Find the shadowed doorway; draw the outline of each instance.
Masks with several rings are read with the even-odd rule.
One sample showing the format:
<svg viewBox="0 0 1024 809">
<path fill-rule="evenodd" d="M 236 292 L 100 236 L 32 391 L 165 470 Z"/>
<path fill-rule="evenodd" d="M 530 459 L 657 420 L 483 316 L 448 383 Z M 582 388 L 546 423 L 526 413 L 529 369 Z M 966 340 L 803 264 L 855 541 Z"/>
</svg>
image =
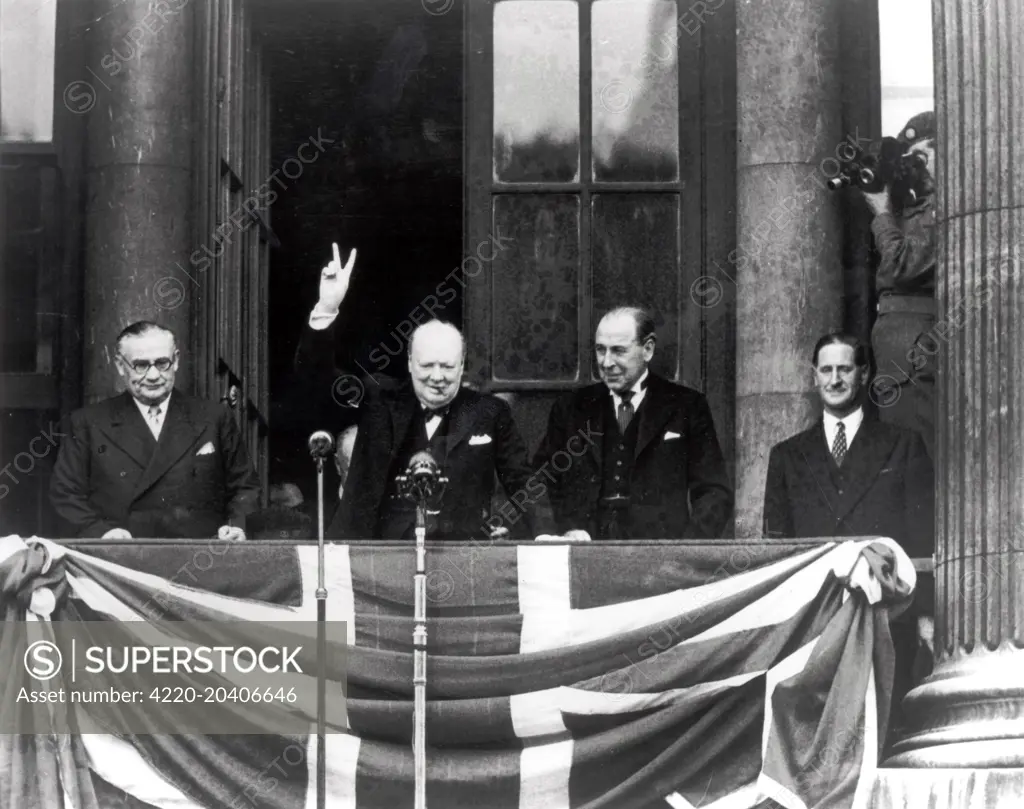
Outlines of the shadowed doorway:
<svg viewBox="0 0 1024 809">
<path fill-rule="evenodd" d="M 463 236 L 463 35 L 461 3 L 442 14 L 430 13 L 422 4 L 403 0 L 364 0 L 344 2 L 261 0 L 255 4 L 271 92 L 271 171 L 284 168 L 272 185 L 280 195 L 271 208 L 270 224 L 279 242 L 271 257 L 269 330 L 271 422 L 270 483 L 298 482 L 308 505 L 315 501 L 315 480 L 305 441 L 314 428 L 338 432 L 354 421 L 356 410 L 339 405 L 328 378 L 300 379 L 291 371 L 294 352 L 317 295 L 320 270 L 330 258 L 332 241 L 338 242 L 344 256 L 357 247 L 358 257 L 349 292 L 338 319 L 336 365 L 340 372 L 407 374 L 404 352 L 395 330 L 460 262 Z M 434 313 L 461 326 L 462 297 L 459 293 Z M 294 158 L 300 144 L 318 140 L 316 159 L 298 168 Z"/>
</svg>

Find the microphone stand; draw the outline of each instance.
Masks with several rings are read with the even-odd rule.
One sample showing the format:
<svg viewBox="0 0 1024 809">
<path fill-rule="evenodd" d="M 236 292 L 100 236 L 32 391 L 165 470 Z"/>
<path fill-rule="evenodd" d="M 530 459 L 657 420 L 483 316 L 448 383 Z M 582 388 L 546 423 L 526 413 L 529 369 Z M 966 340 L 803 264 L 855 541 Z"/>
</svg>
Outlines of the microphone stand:
<svg viewBox="0 0 1024 809">
<path fill-rule="evenodd" d="M 413 740 L 415 785 L 414 798 L 414 809 L 426 809 L 426 686 L 427 682 L 426 661 L 427 650 L 425 544 L 427 507 L 425 494 L 421 489 L 417 493 L 415 537 L 416 535 L 416 571 L 414 577 L 415 606 L 414 611 L 415 628 L 413 636 L 414 648 L 414 736 Z"/>
<path fill-rule="evenodd" d="M 325 584 L 324 510 L 323 479 L 325 452 L 329 451 L 329 445 L 311 450 L 316 462 L 317 476 L 318 522 L 318 584 L 315 594 L 317 605 L 317 658 L 318 662 L 317 685 L 317 764 L 316 781 L 317 809 L 326 809 L 326 751 L 325 747 L 326 659 L 326 608 L 327 590 Z"/>
<path fill-rule="evenodd" d="M 414 758 L 414 809 L 426 809 L 426 702 L 427 668 L 426 585 L 426 520 L 429 501 L 440 497 L 447 482 L 431 457 L 430 466 L 424 475 L 422 469 L 418 475 L 411 465 L 407 473 L 399 476 L 397 480 L 401 496 L 416 503 L 415 537 L 416 541 L 416 567 L 414 577 L 414 669 L 413 674 L 414 696 L 413 746 Z"/>
</svg>

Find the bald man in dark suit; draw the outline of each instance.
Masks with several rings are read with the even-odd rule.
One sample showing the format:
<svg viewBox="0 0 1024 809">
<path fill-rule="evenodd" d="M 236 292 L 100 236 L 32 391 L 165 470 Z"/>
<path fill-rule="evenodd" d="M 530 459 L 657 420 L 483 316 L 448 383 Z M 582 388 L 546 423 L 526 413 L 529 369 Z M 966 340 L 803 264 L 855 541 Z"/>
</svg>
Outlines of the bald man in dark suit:
<svg viewBox="0 0 1024 809">
<path fill-rule="evenodd" d="M 652 314 L 639 307 L 621 307 L 608 312 L 599 322 L 595 335 L 595 351 L 601 382 L 567 393 L 552 406 L 546 433 L 534 458 L 534 467 L 546 477 L 558 533 L 585 539 L 712 539 L 720 537 L 732 514 L 733 496 L 708 403 L 701 393 L 658 376 L 649 370 L 657 342 Z"/>
</svg>

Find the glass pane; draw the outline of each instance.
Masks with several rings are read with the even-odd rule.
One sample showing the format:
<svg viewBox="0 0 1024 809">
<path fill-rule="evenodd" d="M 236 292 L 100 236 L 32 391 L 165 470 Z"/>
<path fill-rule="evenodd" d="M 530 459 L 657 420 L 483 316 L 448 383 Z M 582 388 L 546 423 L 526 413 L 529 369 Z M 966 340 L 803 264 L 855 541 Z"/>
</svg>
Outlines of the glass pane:
<svg viewBox="0 0 1024 809">
<path fill-rule="evenodd" d="M 679 35 L 675 0 L 599 0 L 593 4 L 592 18 L 593 100 L 593 159 L 595 179 L 609 181 L 675 181 L 679 176 L 677 47 Z"/>
<path fill-rule="evenodd" d="M 494 11 L 494 177 L 502 181 L 573 181 L 579 179 L 579 37 L 577 4 L 568 0 L 505 0 L 496 5 Z"/>
<path fill-rule="evenodd" d="M 879 20 L 882 114 L 882 135 L 896 137 L 910 118 L 921 112 L 934 109 L 933 45 L 932 28 L 932 0 L 879 0 Z M 986 0 L 967 0 L 965 8 L 981 8 Z"/>
<path fill-rule="evenodd" d="M 47 224 L 47 212 L 52 216 L 56 208 L 55 194 L 57 175 L 56 168 L 33 165 L 23 158 L 20 166 L 6 165 L 0 175 L 0 207 L 4 211 L 0 273 L 0 373 L 44 373 L 52 370 L 52 332 L 55 320 L 53 272 L 55 265 L 55 248 L 53 234 Z"/>
<path fill-rule="evenodd" d="M 535 380 L 572 381 L 578 378 L 578 335 L 580 259 L 579 248 L 580 210 L 578 196 L 570 194 L 495 195 L 493 213 L 495 234 L 500 234 L 504 248 L 494 260 L 492 291 L 494 378 L 500 380 Z"/>
<path fill-rule="evenodd" d="M 0 140 L 8 142 L 52 142 L 54 81 L 56 0 L 0 0 Z"/>
<path fill-rule="evenodd" d="M 657 342 L 652 370 L 674 380 L 678 366 L 679 260 L 679 197 L 674 194 L 605 194 L 593 196 L 592 260 L 593 264 L 592 322 L 595 329 L 601 317 L 612 308 L 625 305 L 648 307 L 656 318 Z M 597 380 L 596 368 L 591 368 L 593 379 Z M 689 343 L 696 349 L 697 341 Z"/>
</svg>

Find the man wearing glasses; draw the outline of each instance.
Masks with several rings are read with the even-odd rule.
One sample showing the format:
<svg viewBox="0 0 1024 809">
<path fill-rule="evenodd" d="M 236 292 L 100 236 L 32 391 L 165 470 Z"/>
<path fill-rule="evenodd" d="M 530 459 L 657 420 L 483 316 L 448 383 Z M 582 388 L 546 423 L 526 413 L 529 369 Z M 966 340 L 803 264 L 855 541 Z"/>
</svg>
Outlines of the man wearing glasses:
<svg viewBox="0 0 1024 809">
<path fill-rule="evenodd" d="M 51 483 L 51 501 L 58 514 L 78 536 L 111 539 L 150 538 L 203 538 L 215 536 L 225 540 L 245 540 L 245 517 L 257 508 L 259 489 L 240 431 L 230 413 L 220 404 L 194 398 L 173 387 L 180 360 L 173 332 L 152 322 L 140 321 L 127 326 L 117 338 L 115 365 L 128 390 L 122 394 L 72 413 L 70 433 L 63 439 Z"/>
</svg>

